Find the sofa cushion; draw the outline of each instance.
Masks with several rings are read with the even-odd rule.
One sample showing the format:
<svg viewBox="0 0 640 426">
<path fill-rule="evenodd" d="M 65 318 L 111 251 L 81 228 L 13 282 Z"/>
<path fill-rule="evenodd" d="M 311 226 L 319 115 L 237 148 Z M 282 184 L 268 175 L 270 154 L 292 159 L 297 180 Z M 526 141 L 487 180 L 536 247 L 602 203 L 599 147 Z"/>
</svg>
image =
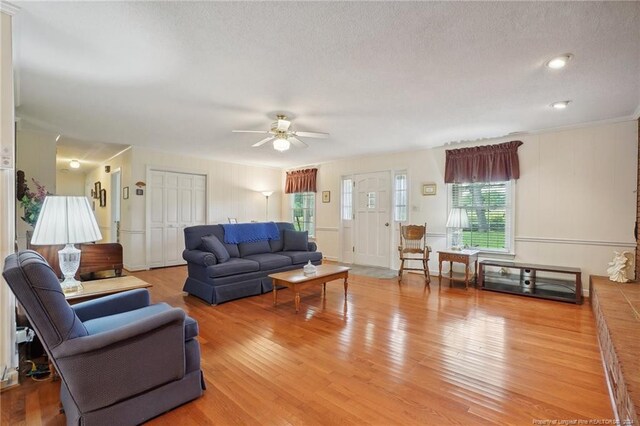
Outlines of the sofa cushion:
<svg viewBox="0 0 640 426">
<path fill-rule="evenodd" d="M 308 251 L 308 231 L 300 231 L 284 230 L 284 251 Z"/>
<path fill-rule="evenodd" d="M 259 240 L 261 241 L 240 243 L 239 242 L 238 246 L 240 257 L 244 258 L 251 255 L 263 253 L 271 253 L 271 248 L 269 244 L 268 240 Z"/>
<path fill-rule="evenodd" d="M 158 303 L 149 306 L 121 313 L 97 318 L 90 320 L 84 321 L 84 325 L 90 335 L 101 333 L 125 326 L 150 316 L 173 308 L 165 303 Z M 187 316 L 185 318 L 185 341 L 198 336 L 198 326 L 197 321 Z"/>
<path fill-rule="evenodd" d="M 214 235 L 209 235 L 201 237 L 202 243 L 202 247 L 207 251 L 215 255 L 218 263 L 224 263 L 230 259 L 229 253 L 221 241 Z"/>
<path fill-rule="evenodd" d="M 293 260 L 289 257 L 280 254 L 266 253 L 248 255 L 245 259 L 253 260 L 260 264 L 260 270 L 262 271 L 275 269 L 291 265 Z"/>
<path fill-rule="evenodd" d="M 212 278 L 239 274 L 258 271 L 260 270 L 260 265 L 258 262 L 246 259 L 236 258 L 231 258 L 227 262 L 210 266 L 207 267 L 208 276 Z"/>
<path fill-rule="evenodd" d="M 280 229 L 279 232 L 279 239 L 277 240 L 273 239 L 268 241 L 271 248 L 271 252 L 278 252 L 283 251 L 284 247 L 284 230 Z"/>
<path fill-rule="evenodd" d="M 286 251 L 279 254 L 291 258 L 293 264 L 305 264 L 310 260 L 311 262 L 322 261 L 322 252 L 300 251 Z"/>
</svg>

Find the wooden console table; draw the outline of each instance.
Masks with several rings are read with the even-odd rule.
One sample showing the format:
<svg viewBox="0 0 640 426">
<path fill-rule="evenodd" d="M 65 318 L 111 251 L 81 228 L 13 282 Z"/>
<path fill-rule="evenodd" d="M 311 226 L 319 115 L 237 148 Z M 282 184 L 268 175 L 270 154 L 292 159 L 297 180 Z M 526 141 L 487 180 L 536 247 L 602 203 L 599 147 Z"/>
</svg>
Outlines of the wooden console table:
<svg viewBox="0 0 640 426">
<path fill-rule="evenodd" d="M 607 277 L 597 276 L 590 276 L 590 298 L 597 326 L 597 331 L 605 373 L 617 418 L 622 424 L 639 425 L 640 403 L 640 359 L 638 355 L 640 351 L 640 283 L 617 283 L 610 281 Z"/>
<path fill-rule="evenodd" d="M 474 265 L 474 269 L 473 274 L 474 280 L 477 280 L 477 270 L 479 250 L 466 250 L 446 250 L 438 251 L 439 259 L 439 272 L 438 276 L 439 280 L 439 285 L 440 287 L 442 276 L 442 262 L 447 260 L 450 264 L 449 275 L 449 285 L 454 280 L 453 275 L 453 262 L 461 263 L 465 265 L 465 289 L 468 289 L 469 283 L 469 268 L 472 262 Z"/>
</svg>

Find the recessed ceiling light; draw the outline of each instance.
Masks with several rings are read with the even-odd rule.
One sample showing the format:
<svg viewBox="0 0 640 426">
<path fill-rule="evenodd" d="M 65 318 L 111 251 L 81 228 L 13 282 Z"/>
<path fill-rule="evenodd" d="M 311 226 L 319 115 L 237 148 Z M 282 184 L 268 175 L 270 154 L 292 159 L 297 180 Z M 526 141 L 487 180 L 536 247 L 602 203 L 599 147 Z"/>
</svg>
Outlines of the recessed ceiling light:
<svg viewBox="0 0 640 426">
<path fill-rule="evenodd" d="M 70 167 L 74 169 L 76 169 L 80 168 L 80 162 L 77 160 L 71 160 L 69 164 Z"/>
<path fill-rule="evenodd" d="M 563 68 L 567 65 L 568 61 L 572 59 L 573 55 L 569 54 L 565 54 L 551 59 L 546 64 L 547 67 L 553 69 L 559 69 Z"/>
<path fill-rule="evenodd" d="M 568 101 L 560 101 L 552 103 L 551 106 L 552 107 L 555 109 L 563 109 L 567 108 L 567 107 L 571 101 L 567 100 Z"/>
<path fill-rule="evenodd" d="M 61 134 L 58 134 L 55 140 L 57 142 L 60 140 L 61 136 Z"/>
</svg>

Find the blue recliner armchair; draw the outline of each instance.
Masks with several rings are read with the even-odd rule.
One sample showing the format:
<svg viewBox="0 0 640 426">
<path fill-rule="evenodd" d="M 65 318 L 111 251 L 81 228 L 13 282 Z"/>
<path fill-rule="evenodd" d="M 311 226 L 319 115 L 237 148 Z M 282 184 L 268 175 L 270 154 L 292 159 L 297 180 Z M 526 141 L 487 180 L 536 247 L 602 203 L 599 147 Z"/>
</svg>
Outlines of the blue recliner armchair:
<svg viewBox="0 0 640 426">
<path fill-rule="evenodd" d="M 33 251 L 26 251 L 6 257 L 3 275 L 24 309 L 29 320 L 42 342 L 61 379 L 61 399 L 69 425 L 132 425 L 139 424 L 200 396 L 205 388 L 200 365 L 200 352 L 197 322 L 189 317 L 181 310 L 163 303 L 151 304 L 147 290 L 133 290 L 70 306 L 65 298 L 55 273 L 40 255 Z"/>
</svg>

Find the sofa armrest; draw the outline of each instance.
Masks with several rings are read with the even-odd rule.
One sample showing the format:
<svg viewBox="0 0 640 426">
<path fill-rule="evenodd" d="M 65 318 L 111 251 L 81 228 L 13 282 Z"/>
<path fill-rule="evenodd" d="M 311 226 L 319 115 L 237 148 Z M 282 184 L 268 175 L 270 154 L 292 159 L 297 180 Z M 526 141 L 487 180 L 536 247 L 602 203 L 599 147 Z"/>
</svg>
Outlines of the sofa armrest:
<svg viewBox="0 0 640 426">
<path fill-rule="evenodd" d="M 314 242 L 308 242 L 308 251 L 314 252 L 317 251 L 317 244 Z"/>
<path fill-rule="evenodd" d="M 130 311 L 150 305 L 150 299 L 149 292 L 145 289 L 136 289 L 120 293 L 114 294 L 72 305 L 72 307 L 79 319 L 83 322 L 89 320 Z"/>
<path fill-rule="evenodd" d="M 190 263 L 193 263 L 202 266 L 209 266 L 214 265 L 218 263 L 216 256 L 212 253 L 204 251 L 198 250 L 183 250 L 183 259 Z"/>
<path fill-rule="evenodd" d="M 54 361 L 66 385 L 82 412 L 88 412 L 120 401 L 170 382 L 181 379 L 185 373 L 184 311 L 176 308 L 162 312 L 112 330 L 68 340 L 51 350 Z"/>
</svg>

